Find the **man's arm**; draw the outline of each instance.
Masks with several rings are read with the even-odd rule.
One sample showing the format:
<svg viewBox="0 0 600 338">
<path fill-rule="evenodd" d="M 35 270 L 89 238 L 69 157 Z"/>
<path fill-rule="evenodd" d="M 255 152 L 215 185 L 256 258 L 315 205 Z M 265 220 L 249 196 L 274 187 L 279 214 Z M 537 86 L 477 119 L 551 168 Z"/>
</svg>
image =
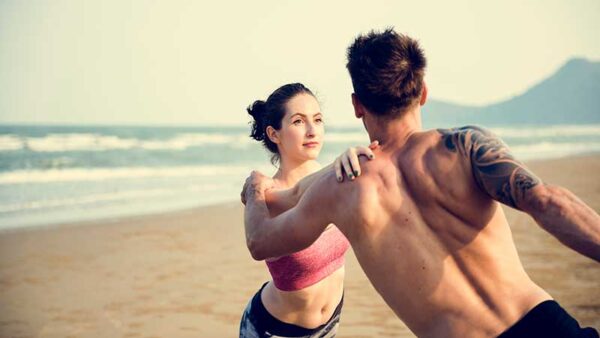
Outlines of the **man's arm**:
<svg viewBox="0 0 600 338">
<path fill-rule="evenodd" d="M 470 126 L 450 131 L 440 131 L 443 135 L 446 147 L 452 150 L 461 152 L 469 159 L 474 178 L 480 188 L 494 199 L 509 206 L 525 212 L 532 216 L 541 227 L 550 233 L 567 246 L 581 254 L 600 262 L 600 216 L 582 201 L 565 188 L 545 184 L 520 162 L 514 158 L 509 149 L 500 139 L 487 130 L 476 127 Z"/>
<path fill-rule="evenodd" d="M 296 183 L 292 188 L 279 190 L 275 189 L 267 190 L 265 193 L 265 200 L 272 215 L 278 215 L 290 209 L 296 205 L 304 193 L 315 181 L 326 173 L 332 170 L 333 164 L 331 164 L 318 171 L 306 176 Z"/>
<path fill-rule="evenodd" d="M 265 194 L 260 182 L 265 177 L 255 172 L 248 178 L 247 186 L 245 191 L 246 201 L 244 217 L 247 245 L 254 259 L 261 260 L 271 257 L 275 257 L 299 251 L 311 245 L 332 221 L 334 210 L 334 202 L 333 195 L 340 185 L 336 184 L 334 172 L 330 169 L 313 178 L 312 184 L 307 189 L 296 206 L 275 217 L 271 217 L 265 201 Z"/>
<path fill-rule="evenodd" d="M 355 147 L 351 147 L 335 159 L 334 163 L 327 166 L 316 172 L 306 176 L 299 181 L 293 188 L 278 190 L 276 189 L 268 190 L 266 194 L 266 202 L 272 215 L 277 215 L 291 208 L 296 205 L 308 187 L 325 173 L 335 170 L 335 174 L 338 182 L 344 181 L 344 173 L 351 180 L 359 176 L 361 172 L 359 156 L 363 156 L 371 160 L 375 158 L 373 151 L 379 146 L 378 141 L 374 141 L 367 147 L 359 146 Z"/>
</svg>

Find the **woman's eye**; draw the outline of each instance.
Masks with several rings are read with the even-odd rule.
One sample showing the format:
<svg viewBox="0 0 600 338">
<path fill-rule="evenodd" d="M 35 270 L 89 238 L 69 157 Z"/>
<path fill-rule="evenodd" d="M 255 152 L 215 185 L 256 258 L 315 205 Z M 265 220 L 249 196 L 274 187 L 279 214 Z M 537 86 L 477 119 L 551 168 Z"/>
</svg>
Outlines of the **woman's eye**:
<svg viewBox="0 0 600 338">
<path fill-rule="evenodd" d="M 298 125 L 302 123 L 303 121 L 301 119 L 293 121 L 293 124 Z"/>
<path fill-rule="evenodd" d="M 317 118 L 315 121 L 318 123 L 323 123 L 323 119 L 321 118 Z"/>
</svg>

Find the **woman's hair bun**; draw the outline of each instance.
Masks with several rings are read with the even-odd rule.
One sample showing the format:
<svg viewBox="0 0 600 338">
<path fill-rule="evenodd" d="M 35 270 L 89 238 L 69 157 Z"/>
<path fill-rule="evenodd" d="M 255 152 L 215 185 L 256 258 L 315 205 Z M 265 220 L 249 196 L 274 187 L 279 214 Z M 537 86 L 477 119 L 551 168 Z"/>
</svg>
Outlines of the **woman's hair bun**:
<svg viewBox="0 0 600 338">
<path fill-rule="evenodd" d="M 261 100 L 257 100 L 249 106 L 248 106 L 247 110 L 248 114 L 252 116 L 254 121 L 252 123 L 252 128 L 250 136 L 257 141 L 261 141 L 265 139 L 265 133 L 264 126 L 266 115 L 265 117 L 266 107 L 266 102 Z"/>
</svg>

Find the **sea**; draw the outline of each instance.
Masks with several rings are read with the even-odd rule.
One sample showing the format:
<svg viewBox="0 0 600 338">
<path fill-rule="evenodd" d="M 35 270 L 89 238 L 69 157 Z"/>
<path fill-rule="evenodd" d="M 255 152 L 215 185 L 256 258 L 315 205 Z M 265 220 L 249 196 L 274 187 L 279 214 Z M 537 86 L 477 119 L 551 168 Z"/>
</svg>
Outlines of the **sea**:
<svg viewBox="0 0 600 338">
<path fill-rule="evenodd" d="M 48 226 L 66 223 L 126 216 L 157 213 L 225 202 L 237 202 L 243 183 L 251 170 L 257 169 L 271 176 L 277 169 L 269 162 L 269 155 L 259 143 L 249 138 L 249 126 L 203 127 L 173 127 L 0 125 L 0 230 L 43 225 Z M 487 126 L 507 143 L 518 159 L 525 160 L 558 158 L 580 154 L 600 152 L 600 124 L 585 125 L 520 126 Z M 362 127 L 327 126 L 323 148 L 319 160 L 323 164 L 329 163 L 349 146 L 369 144 L 367 135 Z"/>
</svg>

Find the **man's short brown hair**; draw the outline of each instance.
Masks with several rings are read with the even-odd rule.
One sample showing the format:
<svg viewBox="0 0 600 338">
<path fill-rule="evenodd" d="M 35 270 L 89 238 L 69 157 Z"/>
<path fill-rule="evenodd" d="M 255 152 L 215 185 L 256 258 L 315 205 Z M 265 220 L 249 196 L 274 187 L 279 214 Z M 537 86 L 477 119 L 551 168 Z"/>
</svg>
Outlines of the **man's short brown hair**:
<svg viewBox="0 0 600 338">
<path fill-rule="evenodd" d="M 426 58 L 417 41 L 405 35 L 396 33 L 391 27 L 380 33 L 372 31 L 366 35 L 359 35 L 348 49 L 347 54 L 348 61 L 347 65 L 352 81 L 355 94 L 361 102 L 371 113 L 381 116 L 394 117 L 402 113 L 416 101 L 421 95 L 426 64 Z"/>
</svg>

